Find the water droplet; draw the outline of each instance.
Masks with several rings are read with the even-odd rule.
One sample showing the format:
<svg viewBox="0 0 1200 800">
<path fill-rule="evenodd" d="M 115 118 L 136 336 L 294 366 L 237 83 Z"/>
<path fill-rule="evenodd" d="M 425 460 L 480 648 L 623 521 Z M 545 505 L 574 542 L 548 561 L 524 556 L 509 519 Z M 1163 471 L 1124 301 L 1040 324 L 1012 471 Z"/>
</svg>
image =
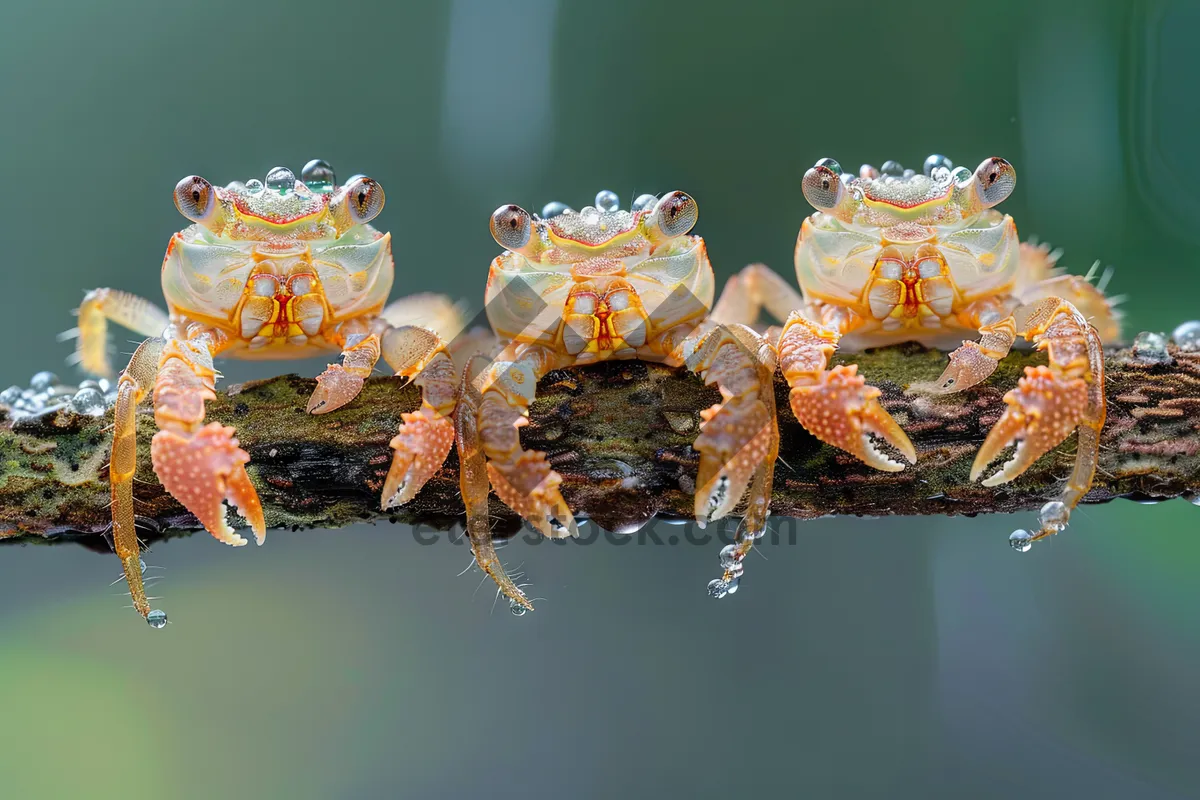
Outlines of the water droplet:
<svg viewBox="0 0 1200 800">
<path fill-rule="evenodd" d="M 710 581 L 707 587 L 707 592 L 709 596 L 715 599 L 719 599 L 723 598 L 729 593 L 730 583 L 722 579 L 715 579 Z"/>
<path fill-rule="evenodd" d="M 751 542 L 756 541 L 764 537 L 766 532 L 765 529 L 756 530 L 752 530 L 748 528 L 743 528 L 737 532 L 736 537 L 739 542 Z"/>
<path fill-rule="evenodd" d="M 722 568 L 727 569 L 738 562 L 737 553 L 737 546 L 730 544 L 722 548 L 719 555 L 720 564 Z"/>
<path fill-rule="evenodd" d="M 60 382 L 57 375 L 49 371 L 43 371 L 36 374 L 31 378 L 30 387 L 34 392 L 45 392 Z"/>
<path fill-rule="evenodd" d="M 736 581 L 744 572 L 744 564 L 740 562 L 736 562 L 726 567 L 726 572 L 732 580 Z M 730 592 L 735 591 L 731 587 Z"/>
<path fill-rule="evenodd" d="M 1016 530 L 1009 536 L 1009 544 L 1015 551 L 1024 553 L 1029 551 L 1032 546 L 1032 534 L 1026 530 Z"/>
<path fill-rule="evenodd" d="M 265 184 L 267 188 L 273 191 L 277 191 L 281 195 L 286 194 L 294 190 L 296 179 L 294 173 L 286 167 L 278 166 L 271 169 L 267 174 L 265 180 Z"/>
<path fill-rule="evenodd" d="M 168 619 L 167 614 L 161 610 L 156 609 L 149 612 L 146 618 L 147 622 L 152 628 L 161 629 L 167 625 Z"/>
<path fill-rule="evenodd" d="M 636 198 L 631 208 L 635 212 L 653 209 L 658 201 L 658 196 L 651 194 L 642 194 Z"/>
<path fill-rule="evenodd" d="M 925 159 L 923 166 L 923 171 L 926 176 L 932 177 L 934 170 L 944 170 L 948 173 L 954 166 L 950 159 L 941 154 L 932 154 Z"/>
<path fill-rule="evenodd" d="M 251 179 L 244 182 L 245 190 L 249 193 L 256 194 L 262 191 L 264 188 L 262 181 L 255 179 Z"/>
<path fill-rule="evenodd" d="M 637 533 L 641 529 L 654 518 L 649 519 L 645 519 L 633 521 L 624 521 L 613 524 L 612 531 L 613 534 L 627 535 Z"/>
<path fill-rule="evenodd" d="M 1167 351 L 1167 339 L 1162 333 L 1146 331 L 1138 334 L 1134 339 L 1133 350 L 1135 357 L 1141 361 L 1153 363 L 1168 363 L 1171 359 Z"/>
<path fill-rule="evenodd" d="M 1059 533 L 1066 527 L 1070 515 L 1070 511 L 1065 504 L 1059 501 L 1052 501 L 1046 503 L 1041 509 L 1039 515 L 1039 522 L 1045 528 Z"/>
<path fill-rule="evenodd" d="M 100 386 L 100 382 L 92 379 L 81 381 L 78 387 L 79 389 L 92 388 L 99 389 L 102 393 L 104 390 Z"/>
<path fill-rule="evenodd" d="M 970 182 L 974 180 L 974 173 L 965 167 L 954 167 L 951 173 L 951 178 L 954 184 L 961 185 Z"/>
<path fill-rule="evenodd" d="M 890 160 L 883 163 L 880 171 L 883 176 L 901 176 L 904 172 L 903 166 L 898 162 Z"/>
<path fill-rule="evenodd" d="M 527 613 L 528 609 L 514 600 L 510 599 L 509 601 L 510 607 L 510 612 L 513 616 L 518 617 L 524 616 Z"/>
<path fill-rule="evenodd" d="M 740 580 L 738 577 L 734 577 L 729 581 L 727 583 L 727 589 L 726 587 L 727 594 L 733 595 L 738 591 L 740 584 Z"/>
<path fill-rule="evenodd" d="M 1200 506 L 1200 494 L 1193 494 L 1189 499 L 1193 505 Z"/>
<path fill-rule="evenodd" d="M 599 210 L 593 206 L 585 206 L 579 213 L 584 222 L 588 224 L 596 224 L 599 222 L 600 214 Z"/>
<path fill-rule="evenodd" d="M 825 167 L 835 173 L 840 174 L 844 172 L 839 162 L 830 158 L 822 158 L 816 162 L 816 167 Z"/>
<path fill-rule="evenodd" d="M 101 391 L 106 393 L 110 391 L 113 387 L 109 380 L 104 378 L 101 378 L 96 381 L 97 386 Z"/>
<path fill-rule="evenodd" d="M 1200 351 L 1200 321 L 1188 321 L 1178 326 L 1172 333 L 1172 339 L 1181 351 L 1188 352 L 1195 352 Z"/>
<path fill-rule="evenodd" d="M 21 399 L 23 394 L 22 388 L 17 386 L 12 386 L 0 393 L 0 403 L 11 406 Z"/>
<path fill-rule="evenodd" d="M 542 209 L 541 216 L 544 219 L 550 219 L 572 210 L 566 204 L 558 201 L 553 201 L 546 204 Z"/>
<path fill-rule="evenodd" d="M 302 168 L 301 179 L 313 192 L 331 192 L 336 182 L 336 177 L 333 169 L 329 163 L 321 159 L 313 159 Z"/>
<path fill-rule="evenodd" d="M 139 559 L 139 569 L 142 574 L 146 573 L 147 566 L 144 560 Z"/>
<path fill-rule="evenodd" d="M 78 414 L 94 416 L 102 415 L 106 408 L 104 395 L 96 388 L 87 387 L 81 389 L 74 394 L 70 401 L 71 410 Z"/>
<path fill-rule="evenodd" d="M 602 211 L 615 211 L 619 209 L 619 198 L 617 194 L 610 190 L 602 190 L 596 194 L 595 202 L 595 206 Z"/>
</svg>

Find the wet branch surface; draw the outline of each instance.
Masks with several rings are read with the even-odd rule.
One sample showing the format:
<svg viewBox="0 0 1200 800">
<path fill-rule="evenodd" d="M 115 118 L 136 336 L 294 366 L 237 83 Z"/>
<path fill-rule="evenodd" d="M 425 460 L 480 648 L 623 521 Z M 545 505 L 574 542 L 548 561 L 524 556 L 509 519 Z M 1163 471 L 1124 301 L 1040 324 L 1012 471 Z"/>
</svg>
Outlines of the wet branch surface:
<svg viewBox="0 0 1200 800">
<path fill-rule="evenodd" d="M 777 517 L 811 518 L 828 515 L 966 515 L 1034 509 L 1056 496 L 1070 470 L 1074 452 L 1073 437 L 1011 484 L 991 489 L 967 481 L 974 454 L 1003 410 L 1002 394 L 1015 385 L 1024 365 L 1045 362 L 1040 354 L 1013 353 L 987 382 L 961 394 L 935 398 L 904 395 L 902 387 L 937 377 L 945 363 L 945 353 L 907 345 L 837 358 L 837 363 L 857 362 L 868 381 L 883 389 L 885 406 L 908 432 L 919 452 L 918 464 L 899 473 L 877 472 L 811 437 L 793 420 L 782 379 L 776 385 L 783 458 L 776 471 L 772 513 Z M 699 430 L 699 411 L 718 401 L 718 392 L 684 371 L 638 362 L 611 363 L 554 372 L 542 380 L 523 439 L 526 448 L 546 451 L 564 479 L 563 494 L 575 511 L 609 530 L 627 529 L 655 516 L 688 517 L 698 457 L 690 447 Z M 234 425 L 252 460 L 248 467 L 263 500 L 268 526 L 274 529 L 335 528 L 355 522 L 382 519 L 448 529 L 462 518 L 455 453 L 413 501 L 395 512 L 380 513 L 378 498 L 401 413 L 418 407 L 418 390 L 392 378 L 372 378 L 356 402 L 332 414 L 314 417 L 303 412 L 315 381 L 289 375 L 231 387 L 208 406 L 208 419 Z M 1096 485 L 1084 502 L 1097 503 L 1120 497 L 1158 500 L 1200 492 L 1200 354 L 1174 352 L 1169 362 L 1149 363 L 1125 349 L 1108 353 L 1108 415 Z M 78 542 L 108 550 L 102 534 L 109 525 L 107 473 L 110 416 L 94 418 L 57 410 L 32 419 L 0 419 L 0 542 Z M 139 465 L 135 495 L 146 541 L 186 534 L 197 529 L 196 521 L 162 490 L 150 467 L 149 443 L 155 429 L 148 407 L 139 420 Z M 493 498 L 491 508 L 497 536 L 516 533 L 520 521 Z"/>
</svg>

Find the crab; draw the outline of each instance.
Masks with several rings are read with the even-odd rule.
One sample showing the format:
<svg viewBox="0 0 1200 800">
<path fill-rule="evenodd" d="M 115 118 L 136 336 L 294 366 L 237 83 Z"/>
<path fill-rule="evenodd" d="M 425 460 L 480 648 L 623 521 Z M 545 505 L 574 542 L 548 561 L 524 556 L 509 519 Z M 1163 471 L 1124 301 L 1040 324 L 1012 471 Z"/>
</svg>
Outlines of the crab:
<svg viewBox="0 0 1200 800">
<path fill-rule="evenodd" d="M 803 221 L 794 253 L 800 293 L 763 265 L 751 265 L 729 282 L 713 315 L 721 322 L 753 324 L 763 308 L 784 324 L 768 334 L 791 389 L 791 406 L 797 418 L 822 440 L 853 451 L 858 436 L 866 449 L 866 432 L 879 434 L 912 461 L 916 454 L 904 433 L 873 403 L 878 391 L 864 390 L 854 365 L 824 369 L 839 342 L 851 349 L 908 341 L 955 350 L 937 381 L 909 386 L 909 393 L 948 394 L 970 388 L 989 377 L 1020 336 L 1048 354 L 1048 366 L 1027 367 L 1016 388 L 1004 396 L 1006 408 L 975 457 L 970 480 L 978 480 L 996 457 L 1016 442 L 1015 454 L 982 484 L 993 487 L 1012 480 L 1077 429 L 1078 447 L 1074 469 L 1060 498 L 1042 507 L 1039 531 L 1013 534 L 1015 548 L 1065 529 L 1071 511 L 1090 488 L 1097 463 L 1099 434 L 1105 419 L 1102 341 L 1120 337 L 1118 301 L 1103 294 L 1110 272 L 1094 284 L 1095 268 L 1085 277 L 1066 274 L 1057 267 L 1057 252 L 1020 241 L 1012 218 L 992 209 L 1009 196 L 1015 185 L 1015 169 L 1003 158 L 987 158 L 972 172 L 939 155 L 931 155 L 920 175 L 889 160 L 880 170 L 864 164 L 856 177 L 845 173 L 836 161 L 823 158 L 803 175 L 803 194 L 818 211 Z M 894 462 L 867 449 L 864 460 L 881 469 L 892 469 Z M 812 407 L 810 400 L 824 387 L 825 399 Z M 978 341 L 960 339 L 963 332 L 978 332 Z"/>
<path fill-rule="evenodd" d="M 486 313 L 498 342 L 490 357 L 474 356 L 465 371 L 456 421 L 462 495 L 467 513 L 467 529 L 477 563 L 492 578 L 516 610 L 532 609 L 532 603 L 505 573 L 492 545 L 487 510 L 488 489 L 546 537 L 578 536 L 577 524 L 560 491 L 561 479 L 542 452 L 524 450 L 519 439 L 539 379 L 552 370 L 616 359 L 637 359 L 687 367 L 720 390 L 722 401 L 702 413 L 701 432 L 693 446 L 700 455 L 693 510 L 700 525 L 725 517 L 747 496 L 739 539 L 749 544 L 764 533 L 778 442 L 773 385 L 774 368 L 759 336 L 746 325 L 717 325 L 708 314 L 714 294 L 714 277 L 703 238 L 690 234 L 699 213 L 695 199 L 680 191 L 638 197 L 630 210 L 621 210 L 616 194 L 602 190 L 593 205 L 576 211 L 560 203 L 547 204 L 539 217 L 515 205 L 500 206 L 490 217 L 491 235 L 505 251 L 491 262 L 486 293 Z"/>
<path fill-rule="evenodd" d="M 341 351 L 341 363 L 327 366 L 305 410 L 312 414 L 327 414 L 354 400 L 381 355 L 394 371 L 422 386 L 422 407 L 402 416 L 381 498 L 384 510 L 409 501 L 442 464 L 454 441 L 453 415 L 457 397 L 457 374 L 444 339 L 459 328 L 459 307 L 441 296 L 414 296 L 386 305 L 394 272 L 390 236 L 369 225 L 384 206 L 384 191 L 375 180 L 358 174 L 340 186 L 326 161 L 312 160 L 297 179 L 287 167 L 274 167 L 262 181 L 233 182 L 221 189 L 193 174 L 175 186 L 174 205 L 192 224 L 170 238 L 161 270 L 166 312 L 141 297 L 111 288 L 88 291 L 78 313 L 76 358 L 86 372 L 101 376 L 112 374 L 106 339 L 109 321 L 146 336 L 119 377 L 115 407 L 110 472 L 114 548 L 121 561 L 135 610 L 156 629 L 166 624 L 165 612 L 151 609 L 143 584 L 134 519 L 132 483 L 136 468 L 136 417 L 138 405 L 152 392 L 157 431 L 151 443 L 152 467 L 163 486 L 219 541 L 238 547 L 248 542 L 227 524 L 224 500 L 233 505 L 262 545 L 266 528 L 262 506 L 245 467 L 250 457 L 239 445 L 234 428 L 205 420 L 205 401 L 214 399 L 214 358 L 287 359 Z"/>
</svg>

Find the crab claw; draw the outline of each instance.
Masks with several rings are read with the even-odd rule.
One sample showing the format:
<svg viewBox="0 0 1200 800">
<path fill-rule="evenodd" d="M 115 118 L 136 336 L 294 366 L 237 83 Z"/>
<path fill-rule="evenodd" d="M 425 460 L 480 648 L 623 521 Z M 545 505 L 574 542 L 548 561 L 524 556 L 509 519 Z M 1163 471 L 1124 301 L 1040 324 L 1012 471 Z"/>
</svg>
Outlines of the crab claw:
<svg viewBox="0 0 1200 800">
<path fill-rule="evenodd" d="M 498 463 L 493 461 L 487 462 L 487 470 L 493 489 L 502 502 L 526 520 L 543 535 L 551 538 L 578 537 L 577 523 L 558 489 L 562 477 L 550 467 L 542 451 L 520 451 L 514 461 Z"/>
<path fill-rule="evenodd" d="M 354 399 L 361 391 L 364 384 L 364 378 L 347 370 L 342 365 L 332 364 L 317 378 L 318 385 L 311 396 L 306 409 L 309 414 L 325 414 L 342 407 Z"/>
<path fill-rule="evenodd" d="M 995 486 L 1012 480 L 1024 472 L 1035 460 L 1061 443 L 1083 420 L 1087 406 L 1087 383 L 1082 379 L 1060 380 L 1047 366 L 1026 367 L 1025 376 L 1018 383 L 1018 387 L 1005 395 L 1004 400 L 1008 407 L 990 432 L 974 460 L 970 477 L 972 481 L 978 480 L 984 469 L 1008 446 L 1017 440 L 1016 451 L 997 473 L 981 482 L 986 486 Z"/>
<path fill-rule="evenodd" d="M 227 523 L 223 501 L 228 500 L 253 529 L 258 545 L 265 541 L 265 524 L 261 503 L 244 467 L 250 456 L 238 446 L 234 428 L 212 422 L 189 436 L 170 430 L 160 430 L 151 441 L 151 456 L 154 469 L 164 488 L 195 516 L 204 528 L 220 541 L 235 546 L 245 545 L 247 540 L 233 531 Z"/>
<path fill-rule="evenodd" d="M 790 405 L 797 419 L 803 427 L 823 442 L 844 450 L 875 469 L 892 472 L 902 470 L 904 465 L 888 457 L 874 446 L 869 434 L 878 436 L 896 448 L 911 463 L 916 463 L 917 455 L 914 446 L 899 425 L 878 402 L 880 389 L 865 384 L 865 380 L 857 374 L 857 365 L 838 365 L 821 375 L 818 385 L 793 387 L 790 396 Z"/>
<path fill-rule="evenodd" d="M 760 400 L 754 398 L 748 401 L 729 401 L 701 411 L 701 432 L 692 447 L 701 455 L 696 482 L 694 509 L 696 519 L 702 525 L 725 516 L 732 511 L 743 496 L 759 464 L 768 457 L 775 433 L 774 420 Z"/>
<path fill-rule="evenodd" d="M 386 510 L 401 505 L 412 499 L 443 464 L 456 437 L 452 419 L 423 410 L 401 414 L 403 422 L 398 433 L 390 442 L 390 446 L 395 452 L 383 487 L 381 509 Z"/>
<path fill-rule="evenodd" d="M 908 388 L 908 393 L 950 394 L 972 387 L 989 377 L 997 369 L 998 361 L 984 353 L 977 342 L 967 341 L 949 354 L 949 362 L 940 377 L 931 382 L 914 383 Z"/>
</svg>

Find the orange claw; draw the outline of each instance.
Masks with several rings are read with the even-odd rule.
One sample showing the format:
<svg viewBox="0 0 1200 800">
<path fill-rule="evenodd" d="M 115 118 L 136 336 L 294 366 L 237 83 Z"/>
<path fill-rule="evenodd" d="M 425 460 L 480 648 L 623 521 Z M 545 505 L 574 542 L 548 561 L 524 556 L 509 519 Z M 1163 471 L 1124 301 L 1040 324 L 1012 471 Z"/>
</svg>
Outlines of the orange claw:
<svg viewBox="0 0 1200 800">
<path fill-rule="evenodd" d="M 395 451 L 382 493 L 381 509 L 386 510 L 404 504 L 413 498 L 430 478 L 441 468 L 455 440 L 455 432 L 452 420 L 427 409 L 402 414 L 403 423 L 398 433 L 390 442 L 390 447 Z"/>
<path fill-rule="evenodd" d="M 541 451 L 520 451 L 514 461 L 500 463 L 488 460 L 487 471 L 493 489 L 502 502 L 526 520 L 543 535 L 553 538 L 578 535 L 577 524 L 558 488 L 562 479 L 550 466 Z M 552 525 L 551 517 L 558 523 Z"/>
<path fill-rule="evenodd" d="M 701 454 L 696 483 L 694 510 L 696 518 L 701 525 L 729 514 L 744 495 L 759 465 L 770 458 L 777 433 L 772 414 L 755 396 L 748 398 L 737 398 L 701 411 L 701 432 L 692 447 Z"/>
<path fill-rule="evenodd" d="M 238 446 L 234 428 L 212 422 L 189 435 L 170 430 L 161 430 L 152 438 L 151 455 L 154 469 L 164 488 L 195 516 L 205 529 L 221 542 L 236 546 L 247 544 L 246 540 L 227 525 L 223 501 L 228 500 L 249 523 L 259 545 L 265 540 L 265 524 L 260 499 L 244 467 L 250 456 Z"/>
<path fill-rule="evenodd" d="M 318 385 L 311 396 L 306 409 L 309 414 L 325 414 L 342 407 L 355 398 L 361 391 L 364 384 L 364 377 L 348 370 L 341 365 L 332 364 L 317 378 Z"/>
<path fill-rule="evenodd" d="M 1025 376 L 1018 383 L 1018 387 L 1005 395 L 1004 400 L 1008 407 L 979 450 L 972 467 L 971 480 L 976 481 L 990 462 L 1013 442 L 1019 440 L 1014 454 L 997 473 L 981 482 L 986 486 L 995 486 L 1013 480 L 1026 470 L 1035 460 L 1061 443 L 1085 418 L 1088 402 L 1088 383 L 1082 378 L 1063 380 L 1045 365 L 1025 368 Z"/>
<path fill-rule="evenodd" d="M 817 384 L 792 388 L 790 396 L 791 408 L 800 424 L 820 440 L 848 452 L 871 467 L 884 471 L 900 471 L 904 466 L 877 450 L 871 440 L 869 434 L 877 435 L 899 450 L 910 463 L 915 463 L 917 456 L 914 446 L 898 424 L 879 403 L 880 389 L 865 384 L 865 380 L 857 374 L 857 365 L 838 365 L 820 375 Z"/>
</svg>

